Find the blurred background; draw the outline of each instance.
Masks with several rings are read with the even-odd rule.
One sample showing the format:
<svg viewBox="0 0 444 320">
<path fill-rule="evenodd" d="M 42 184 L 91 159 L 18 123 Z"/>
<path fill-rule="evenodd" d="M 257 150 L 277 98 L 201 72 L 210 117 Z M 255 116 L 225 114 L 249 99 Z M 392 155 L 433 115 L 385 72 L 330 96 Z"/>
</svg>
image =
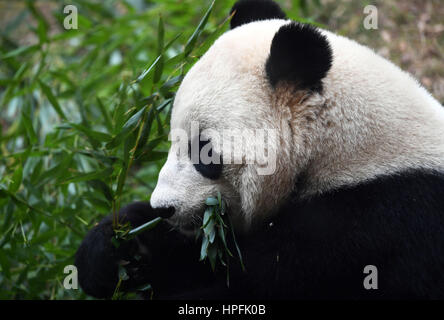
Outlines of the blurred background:
<svg viewBox="0 0 444 320">
<path fill-rule="evenodd" d="M 186 72 L 220 34 L 229 29 L 228 12 L 235 1 L 181 0 L 162 1 L 132 0 L 86 1 L 88 0 L 0 1 L 0 299 L 86 299 L 81 290 L 68 290 L 63 287 L 65 266 L 72 264 L 75 251 L 88 230 L 104 216 L 133 201 L 148 200 L 156 182 L 159 169 L 165 160 L 169 144 L 167 137 L 170 113 L 175 92 Z M 291 19 L 314 24 L 349 37 L 373 49 L 416 77 L 440 102 L 444 102 L 444 3 L 440 0 L 376 1 L 278 0 Z M 378 13 L 378 30 L 364 29 L 364 7 L 370 4 L 376 6 Z M 74 5 L 78 14 L 77 29 L 64 29 L 64 21 L 71 12 L 63 13 L 67 4 Z"/>
</svg>

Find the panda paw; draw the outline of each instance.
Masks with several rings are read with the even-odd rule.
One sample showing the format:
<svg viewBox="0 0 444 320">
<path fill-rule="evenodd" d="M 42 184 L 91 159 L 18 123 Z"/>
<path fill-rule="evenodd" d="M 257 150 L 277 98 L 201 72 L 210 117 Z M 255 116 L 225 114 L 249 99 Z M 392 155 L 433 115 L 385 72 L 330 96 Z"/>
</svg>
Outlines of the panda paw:
<svg viewBox="0 0 444 320">
<path fill-rule="evenodd" d="M 78 270 L 79 283 L 85 293 L 98 298 L 111 298 L 119 280 L 119 269 L 122 265 L 128 276 L 125 281 L 122 281 L 120 289 L 125 291 L 133 289 L 149 280 L 144 278 L 149 274 L 151 262 L 151 255 L 148 248 L 143 244 L 147 241 L 139 236 L 134 239 L 127 241 L 123 241 L 117 246 L 110 241 L 114 235 L 112 216 L 108 216 L 92 229 L 88 233 L 84 239 L 76 254 L 75 260 L 75 264 Z M 159 213 L 155 213 L 148 202 L 136 202 L 120 210 L 119 215 L 119 222 L 124 224 L 129 222 L 132 228 L 137 227 L 157 217 Z M 153 231 L 157 233 L 158 226 Z"/>
</svg>

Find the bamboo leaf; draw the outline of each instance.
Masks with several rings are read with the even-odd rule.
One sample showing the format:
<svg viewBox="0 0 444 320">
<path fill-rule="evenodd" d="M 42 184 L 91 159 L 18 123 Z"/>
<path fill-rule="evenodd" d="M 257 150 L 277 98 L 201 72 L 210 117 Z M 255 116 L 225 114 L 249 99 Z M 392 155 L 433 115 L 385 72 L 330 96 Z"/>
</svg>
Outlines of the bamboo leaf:
<svg viewBox="0 0 444 320">
<path fill-rule="evenodd" d="M 164 37 L 165 33 L 163 20 L 161 14 L 159 17 L 158 27 L 158 31 L 157 54 L 160 58 L 156 66 L 153 81 L 154 84 L 158 83 L 161 78 L 163 72 L 164 62 L 164 58 L 163 54 L 164 50 Z"/>
<path fill-rule="evenodd" d="M 28 45 L 30 46 L 26 46 L 20 47 L 9 52 L 5 54 L 0 58 L 2 59 L 6 59 L 15 57 L 21 55 L 31 53 L 38 50 L 40 47 L 40 45 Z"/>
<path fill-rule="evenodd" d="M 15 169 L 13 174 L 11 183 L 9 186 L 8 190 L 13 194 L 15 194 L 18 190 L 19 189 L 22 182 L 23 176 L 23 167 L 20 163 Z"/>
<path fill-rule="evenodd" d="M 33 127 L 32 122 L 28 114 L 23 111 L 22 112 L 22 122 L 25 128 L 27 136 L 31 145 L 35 145 L 37 143 L 38 139 Z"/>
<path fill-rule="evenodd" d="M 200 257 L 200 261 L 202 261 L 207 257 L 207 253 L 209 244 L 209 239 L 207 237 L 203 237 L 202 245 L 201 248 Z"/>
<path fill-rule="evenodd" d="M 115 148 L 121 144 L 126 137 L 131 131 L 135 129 L 139 121 L 140 121 L 146 110 L 146 106 L 145 106 L 130 118 L 124 125 L 121 132 L 114 137 L 106 146 L 107 149 L 111 149 Z"/>
<path fill-rule="evenodd" d="M 218 205 L 219 201 L 218 203 L 218 199 L 211 197 L 210 197 L 206 199 L 205 204 L 208 206 L 214 206 Z"/>
<path fill-rule="evenodd" d="M 58 114 L 63 120 L 67 120 L 66 116 L 63 111 L 60 105 L 55 97 L 52 92 L 50 88 L 44 83 L 40 80 L 38 80 L 38 82 L 43 92 L 55 110 Z"/>
<path fill-rule="evenodd" d="M 141 233 L 145 231 L 147 231 L 152 229 L 163 219 L 160 217 L 158 217 L 136 228 L 132 229 L 129 233 L 130 236 L 136 236 Z"/>
<path fill-rule="evenodd" d="M 199 23 L 197 27 L 190 38 L 188 40 L 184 50 L 185 57 L 187 57 L 191 52 L 194 48 L 198 38 L 201 33 L 205 27 L 208 21 L 210 15 L 213 9 L 213 8 L 215 1 L 213 1 L 204 16 Z"/>
<path fill-rule="evenodd" d="M 78 182 L 93 180 L 98 179 L 105 177 L 106 177 L 112 174 L 113 170 L 112 168 L 108 168 L 106 169 L 87 173 L 83 173 L 77 174 L 66 179 L 60 182 L 64 184 Z"/>
<path fill-rule="evenodd" d="M 161 55 L 159 55 L 149 67 L 143 71 L 135 81 L 135 83 L 141 82 L 143 80 L 149 75 L 151 74 L 151 73 L 159 62 L 161 58 Z"/>
<path fill-rule="evenodd" d="M 104 120 L 104 122 L 109 132 L 112 132 L 113 128 L 111 117 L 107 109 L 104 105 L 102 101 L 99 97 L 96 97 L 96 100 L 100 110 L 103 116 Z"/>
</svg>

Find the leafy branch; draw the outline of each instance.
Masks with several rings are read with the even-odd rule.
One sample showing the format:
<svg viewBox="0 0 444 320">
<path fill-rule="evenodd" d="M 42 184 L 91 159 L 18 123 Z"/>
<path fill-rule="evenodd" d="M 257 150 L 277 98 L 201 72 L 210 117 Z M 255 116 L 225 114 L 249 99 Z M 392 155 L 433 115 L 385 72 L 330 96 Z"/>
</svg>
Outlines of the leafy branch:
<svg viewBox="0 0 444 320">
<path fill-rule="evenodd" d="M 202 237 L 202 241 L 200 257 L 201 262 L 208 259 L 210 263 L 212 270 L 215 271 L 217 260 L 227 269 L 227 286 L 229 286 L 229 259 L 234 257 L 227 244 L 227 239 L 231 239 L 236 249 L 240 264 L 243 271 L 245 271 L 245 267 L 243 261 L 241 252 L 238 244 L 236 240 L 234 229 L 230 218 L 226 211 L 226 203 L 222 198 L 219 191 L 216 197 L 207 198 L 205 203 L 207 207 L 204 214 L 201 230 L 197 236 Z"/>
</svg>

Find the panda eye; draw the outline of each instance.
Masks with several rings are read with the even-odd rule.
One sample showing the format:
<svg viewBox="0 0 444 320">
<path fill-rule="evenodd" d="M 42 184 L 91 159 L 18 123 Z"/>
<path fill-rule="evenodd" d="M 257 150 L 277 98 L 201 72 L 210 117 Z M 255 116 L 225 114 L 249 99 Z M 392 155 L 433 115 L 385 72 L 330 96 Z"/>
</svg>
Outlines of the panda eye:
<svg viewBox="0 0 444 320">
<path fill-rule="evenodd" d="M 196 138 L 193 144 L 189 141 L 188 153 L 189 157 L 193 164 L 196 170 L 205 177 L 214 180 L 219 178 L 222 172 L 223 165 L 222 161 L 222 157 L 214 151 L 210 141 L 201 141 L 200 138 Z"/>
</svg>

